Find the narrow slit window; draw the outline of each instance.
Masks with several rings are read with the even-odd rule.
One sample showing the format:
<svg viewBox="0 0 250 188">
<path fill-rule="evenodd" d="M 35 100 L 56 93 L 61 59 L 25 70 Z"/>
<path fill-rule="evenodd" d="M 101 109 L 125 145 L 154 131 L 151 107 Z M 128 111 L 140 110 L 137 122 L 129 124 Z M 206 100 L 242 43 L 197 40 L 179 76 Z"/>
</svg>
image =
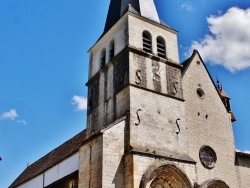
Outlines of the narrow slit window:
<svg viewBox="0 0 250 188">
<path fill-rule="evenodd" d="M 110 61 L 114 56 L 114 42 L 113 40 L 110 44 L 109 57 Z"/>
<path fill-rule="evenodd" d="M 106 51 L 107 50 L 103 49 L 101 55 L 101 69 L 105 66 L 106 60 Z"/>
<path fill-rule="evenodd" d="M 157 37 L 157 53 L 159 57 L 166 58 L 166 49 L 165 40 L 161 37 Z"/>
<path fill-rule="evenodd" d="M 150 33 L 146 31 L 144 31 L 143 34 L 143 49 L 145 52 L 152 53 L 152 38 Z"/>
</svg>

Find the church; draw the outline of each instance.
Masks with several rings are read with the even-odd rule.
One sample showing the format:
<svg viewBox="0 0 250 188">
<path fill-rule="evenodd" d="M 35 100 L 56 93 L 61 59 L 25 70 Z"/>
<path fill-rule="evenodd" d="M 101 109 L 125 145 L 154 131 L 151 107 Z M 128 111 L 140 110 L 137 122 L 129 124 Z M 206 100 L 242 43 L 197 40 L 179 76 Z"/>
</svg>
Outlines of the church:
<svg viewBox="0 0 250 188">
<path fill-rule="evenodd" d="M 153 0 L 111 0 L 103 33 L 94 45 L 89 49 L 89 75 L 87 85 L 88 91 L 87 128 L 26 168 L 8 188 L 250 188 L 250 154 L 236 151 L 233 132 L 232 123 L 236 120 L 230 106 L 230 98 L 220 85 L 219 80 L 215 83 L 211 77 L 198 51 L 194 50 L 191 56 L 181 64 L 179 60 L 177 36 L 178 32 L 170 27 L 160 20 Z"/>
</svg>

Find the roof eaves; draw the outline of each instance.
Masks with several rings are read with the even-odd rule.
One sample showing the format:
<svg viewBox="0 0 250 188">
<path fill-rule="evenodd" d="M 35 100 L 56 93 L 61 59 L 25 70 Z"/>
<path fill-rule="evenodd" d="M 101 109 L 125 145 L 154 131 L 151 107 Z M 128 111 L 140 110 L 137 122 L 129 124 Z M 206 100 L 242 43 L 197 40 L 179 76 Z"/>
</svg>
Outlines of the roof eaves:
<svg viewBox="0 0 250 188">
<path fill-rule="evenodd" d="M 73 154 L 77 152 L 82 144 L 82 140 L 86 139 L 86 130 L 84 130 L 73 137 L 64 143 L 47 154 L 26 168 L 16 179 L 9 187 L 9 188 L 13 188 L 18 186 L 26 182 L 44 172 L 53 166 L 59 163 Z M 62 152 L 66 150 L 64 149 L 67 148 L 68 153 Z M 61 152 L 64 154 L 62 156 Z"/>
<path fill-rule="evenodd" d="M 236 155 L 238 155 L 250 157 L 250 153 L 242 152 L 236 151 Z"/>
</svg>

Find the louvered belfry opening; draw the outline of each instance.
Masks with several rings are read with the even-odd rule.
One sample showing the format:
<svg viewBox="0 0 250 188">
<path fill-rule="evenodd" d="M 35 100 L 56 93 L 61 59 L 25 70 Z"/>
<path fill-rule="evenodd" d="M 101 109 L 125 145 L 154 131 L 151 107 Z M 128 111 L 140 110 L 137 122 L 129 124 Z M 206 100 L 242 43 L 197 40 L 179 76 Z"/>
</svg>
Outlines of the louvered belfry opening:
<svg viewBox="0 0 250 188">
<path fill-rule="evenodd" d="M 109 57 L 110 61 L 114 56 L 114 42 L 113 40 L 110 44 Z"/>
<path fill-rule="evenodd" d="M 152 53 L 152 38 L 150 33 L 146 31 L 144 31 L 143 34 L 143 49 L 145 52 Z"/>
<path fill-rule="evenodd" d="M 159 57 L 166 58 L 166 49 L 165 40 L 161 37 L 157 37 L 157 53 Z"/>
<path fill-rule="evenodd" d="M 101 55 L 101 69 L 105 66 L 106 62 L 106 51 L 107 50 L 103 49 Z"/>
</svg>

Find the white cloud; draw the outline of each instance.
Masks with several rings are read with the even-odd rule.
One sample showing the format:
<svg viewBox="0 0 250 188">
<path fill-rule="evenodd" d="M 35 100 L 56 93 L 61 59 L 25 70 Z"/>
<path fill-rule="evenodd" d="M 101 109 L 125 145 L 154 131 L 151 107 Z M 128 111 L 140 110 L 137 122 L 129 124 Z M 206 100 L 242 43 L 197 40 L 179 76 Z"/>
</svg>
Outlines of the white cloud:
<svg viewBox="0 0 250 188">
<path fill-rule="evenodd" d="M 24 120 L 17 120 L 17 123 L 25 125 L 28 123 Z"/>
<path fill-rule="evenodd" d="M 181 4 L 181 8 L 186 10 L 189 11 L 193 11 L 194 9 L 192 5 L 186 2 Z"/>
<path fill-rule="evenodd" d="M 214 15 L 207 18 L 210 34 L 205 35 L 205 37 L 199 41 L 193 41 L 192 45 L 189 50 L 190 53 L 193 49 L 197 49 L 200 53 L 203 59 L 210 62 L 214 64 L 223 65 L 228 71 L 233 72 L 238 71 L 250 68 L 250 8 L 245 10 L 236 7 L 232 7 L 223 15 L 214 16 Z"/>
<path fill-rule="evenodd" d="M 18 115 L 16 110 L 14 109 L 12 109 L 8 111 L 1 114 L 3 115 L 0 116 L 0 120 L 11 120 L 16 122 L 17 123 L 26 125 L 28 123 L 24 120 L 21 120 L 17 119 L 16 121 L 17 116 L 18 117 L 20 116 Z"/>
<path fill-rule="evenodd" d="M 76 96 L 76 95 L 72 97 L 72 104 L 76 106 L 76 110 L 83 111 L 81 110 L 86 110 L 87 108 L 87 98 L 80 96 Z"/>
<path fill-rule="evenodd" d="M 18 115 L 15 109 L 12 109 L 8 111 L 3 113 L 1 116 L 1 119 L 6 120 L 15 120 L 18 116 Z"/>
</svg>

